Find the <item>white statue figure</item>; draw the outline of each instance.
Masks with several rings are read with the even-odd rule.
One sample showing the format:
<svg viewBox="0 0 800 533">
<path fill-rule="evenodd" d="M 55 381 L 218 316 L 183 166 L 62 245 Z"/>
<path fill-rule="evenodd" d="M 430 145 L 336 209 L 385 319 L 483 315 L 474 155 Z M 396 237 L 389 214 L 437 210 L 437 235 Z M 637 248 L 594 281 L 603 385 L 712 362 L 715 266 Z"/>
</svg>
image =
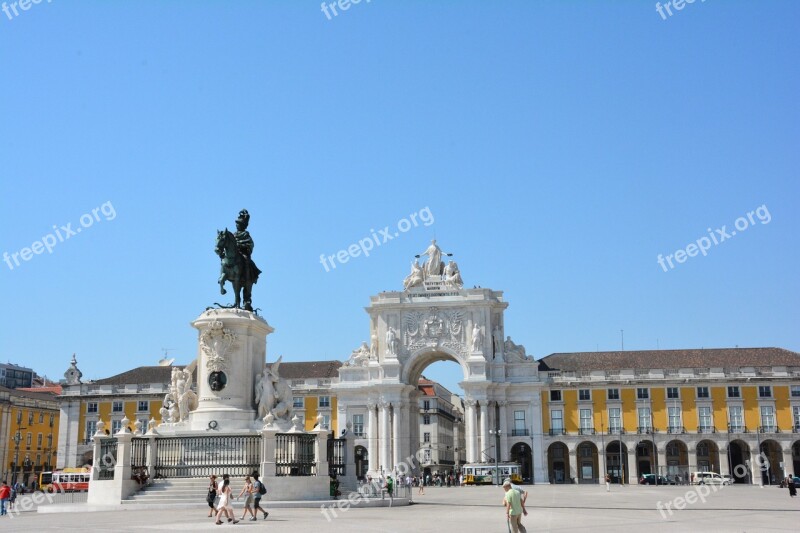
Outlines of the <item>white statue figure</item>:
<svg viewBox="0 0 800 533">
<path fill-rule="evenodd" d="M 352 352 L 350 358 L 347 363 L 347 366 L 367 366 L 370 356 L 370 349 L 366 342 L 362 342 L 360 346 Z"/>
<path fill-rule="evenodd" d="M 148 432 L 152 432 L 154 431 L 156 426 L 156 422 L 154 418 L 151 418 L 148 422 L 147 426 L 147 430 Z"/>
<path fill-rule="evenodd" d="M 162 405 L 159 411 L 161 416 L 161 424 L 172 423 L 171 412 L 170 408 L 174 403 L 173 398 L 171 393 L 167 393 L 164 398 Z"/>
<path fill-rule="evenodd" d="M 268 392 L 271 388 L 270 377 L 266 367 L 263 372 L 258 374 L 255 383 L 255 401 L 257 408 L 257 417 L 262 420 L 268 413 L 271 406 L 269 403 Z"/>
<path fill-rule="evenodd" d="M 404 280 L 403 285 L 405 291 L 413 287 L 422 285 L 424 280 L 424 275 L 422 267 L 419 265 L 419 261 L 415 259 L 411 267 L 411 272 Z"/>
<path fill-rule="evenodd" d="M 142 435 L 142 425 L 141 421 L 137 419 L 134 424 L 134 429 L 135 427 L 134 434 L 137 435 Z"/>
<path fill-rule="evenodd" d="M 442 253 L 441 249 L 438 246 L 434 238 L 427 249 L 420 256 L 428 256 L 428 261 L 424 264 L 423 268 L 426 276 L 431 277 L 440 276 L 443 270 Z"/>
<path fill-rule="evenodd" d="M 170 421 L 174 423 L 179 421 L 179 413 L 178 406 L 176 402 L 172 402 L 174 403 L 171 403 L 169 409 L 168 409 Z"/>
<path fill-rule="evenodd" d="M 287 382 L 279 377 L 279 368 L 282 358 L 280 356 L 277 361 L 270 366 L 268 370 L 265 367 L 264 374 L 261 381 L 263 385 L 261 401 L 266 394 L 266 401 L 265 406 L 268 415 L 271 414 L 275 420 L 289 420 L 292 409 L 292 393 L 291 388 Z"/>
<path fill-rule="evenodd" d="M 371 335 L 370 356 L 370 359 L 374 359 L 377 360 L 378 348 L 378 339 L 377 334 L 373 332 Z"/>
<path fill-rule="evenodd" d="M 187 420 L 191 411 L 197 408 L 198 402 L 195 392 L 191 390 L 192 380 L 191 372 L 186 369 L 174 369 L 173 374 L 175 385 L 174 397 L 178 406 L 178 421 L 182 421 Z"/>
<path fill-rule="evenodd" d="M 473 326 L 472 335 L 472 351 L 477 352 L 482 350 L 483 338 L 482 330 L 477 323 Z"/>
<path fill-rule="evenodd" d="M 510 336 L 508 336 L 504 344 L 504 351 L 506 358 L 506 362 L 523 361 L 529 361 L 533 359 L 527 355 L 524 346 L 515 344 L 512 340 Z"/>
<path fill-rule="evenodd" d="M 451 260 L 448 263 L 444 271 L 444 280 L 446 285 L 452 288 L 459 289 L 463 288 L 463 282 L 457 263 Z"/>
<path fill-rule="evenodd" d="M 386 346 L 388 354 L 393 356 L 397 356 L 398 342 L 396 334 L 393 328 L 389 327 L 386 333 Z"/>
<path fill-rule="evenodd" d="M 502 332 L 499 325 L 495 325 L 493 332 L 493 339 L 494 355 L 496 356 L 503 353 L 503 337 Z"/>
</svg>

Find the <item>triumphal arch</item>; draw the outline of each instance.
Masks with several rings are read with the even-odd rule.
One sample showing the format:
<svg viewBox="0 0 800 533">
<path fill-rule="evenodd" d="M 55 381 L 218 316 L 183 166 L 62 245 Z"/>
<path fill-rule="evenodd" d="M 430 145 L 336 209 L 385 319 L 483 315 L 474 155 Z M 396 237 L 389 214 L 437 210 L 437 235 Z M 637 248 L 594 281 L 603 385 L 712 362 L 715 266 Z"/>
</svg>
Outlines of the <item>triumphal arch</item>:
<svg viewBox="0 0 800 533">
<path fill-rule="evenodd" d="M 366 310 L 369 316 L 370 343 L 363 342 L 340 370 L 340 382 L 334 386 L 338 400 L 339 433 L 356 417 L 365 423 L 357 441 L 368 450 L 369 471 L 373 476 L 393 471 L 424 446 L 419 436 L 420 416 L 418 382 L 423 370 L 433 362 L 444 360 L 454 361 L 460 366 L 463 377 L 460 385 L 465 395 L 464 421 L 467 463 L 510 461 L 512 449 L 527 450 L 528 471 L 534 482 L 548 482 L 542 446 L 541 395 L 542 386 L 536 361 L 506 335 L 504 314 L 508 306 L 502 292 L 480 287 L 466 288 L 456 261 L 443 262 L 444 254 L 435 241 L 415 260 L 401 290 L 381 293 L 372 297 Z M 419 257 L 427 258 L 420 265 Z"/>
</svg>

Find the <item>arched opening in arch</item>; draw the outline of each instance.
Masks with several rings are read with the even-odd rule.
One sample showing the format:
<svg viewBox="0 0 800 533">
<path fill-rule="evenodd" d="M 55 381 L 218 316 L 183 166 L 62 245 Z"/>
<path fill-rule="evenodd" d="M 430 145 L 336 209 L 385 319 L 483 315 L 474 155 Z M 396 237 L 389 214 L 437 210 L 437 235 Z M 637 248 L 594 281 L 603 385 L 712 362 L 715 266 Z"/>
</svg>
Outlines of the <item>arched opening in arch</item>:
<svg viewBox="0 0 800 533">
<path fill-rule="evenodd" d="M 464 370 L 452 355 L 441 352 L 429 352 L 412 358 L 407 364 L 404 374 L 410 385 L 416 385 L 416 389 L 411 394 L 411 426 L 408 436 L 398 436 L 411 439 L 411 450 L 418 450 L 419 465 L 424 481 L 439 486 L 452 486 L 456 481 L 466 461 L 466 433 L 464 392 L 460 385 L 464 377 Z"/>
<path fill-rule="evenodd" d="M 793 471 L 794 475 L 800 477 L 800 440 L 793 442 L 792 451 Z"/>
<path fill-rule="evenodd" d="M 783 473 L 780 465 L 783 462 L 782 449 L 779 443 L 769 438 L 768 440 L 762 441 L 760 450 L 762 455 L 761 459 L 756 465 L 760 470 L 763 484 L 768 485 L 772 485 L 779 484 L 783 476 Z"/>
<path fill-rule="evenodd" d="M 629 476 L 628 453 L 627 446 L 618 440 L 609 443 L 606 447 L 606 460 L 607 470 L 611 480 L 614 483 L 626 483 L 626 476 Z"/>
<path fill-rule="evenodd" d="M 641 480 L 644 475 L 649 474 L 655 474 L 656 464 L 656 455 L 653 442 L 650 440 L 642 440 L 636 445 L 637 479 Z"/>
<path fill-rule="evenodd" d="M 701 440 L 696 447 L 697 470 L 702 472 L 707 471 L 721 473 L 720 468 L 719 448 L 716 443 L 710 440 Z"/>
<path fill-rule="evenodd" d="M 365 479 L 369 468 L 369 463 L 368 450 L 365 446 L 357 445 L 354 452 L 355 458 L 355 466 L 357 479 L 361 480 Z"/>
<path fill-rule="evenodd" d="M 510 461 L 520 465 L 520 472 L 523 482 L 527 483 L 531 483 L 533 474 L 532 455 L 532 449 L 526 442 L 517 442 L 511 447 L 510 454 Z"/>
<path fill-rule="evenodd" d="M 577 456 L 578 470 L 578 483 L 584 484 L 587 483 L 599 483 L 600 476 L 598 454 L 597 446 L 593 442 L 585 441 L 578 445 L 576 452 Z"/>
<path fill-rule="evenodd" d="M 750 448 L 748 444 L 739 439 L 729 442 L 729 451 L 733 480 L 736 483 L 743 483 L 747 484 L 751 483 L 751 473 L 748 467 L 748 462 L 750 458 Z"/>
<path fill-rule="evenodd" d="M 555 442 L 550 445 L 547 452 L 548 464 L 548 471 L 550 483 L 562 484 L 571 482 L 571 478 L 569 470 L 569 453 L 566 444 L 559 442 Z"/>
<path fill-rule="evenodd" d="M 666 469 L 662 469 L 669 483 L 680 484 L 688 483 L 690 467 L 689 462 L 688 448 L 685 442 L 676 439 L 667 443 L 665 450 Z"/>
</svg>

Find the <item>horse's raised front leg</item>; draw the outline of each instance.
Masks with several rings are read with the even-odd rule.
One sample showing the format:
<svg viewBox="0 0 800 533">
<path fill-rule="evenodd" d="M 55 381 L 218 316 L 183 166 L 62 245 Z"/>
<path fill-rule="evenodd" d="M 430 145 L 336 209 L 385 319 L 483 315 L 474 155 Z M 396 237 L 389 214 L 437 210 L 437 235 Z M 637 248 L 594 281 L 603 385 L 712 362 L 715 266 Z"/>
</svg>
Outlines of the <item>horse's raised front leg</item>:
<svg viewBox="0 0 800 533">
<path fill-rule="evenodd" d="M 224 284 L 227 278 L 223 267 L 221 270 L 220 276 L 218 282 L 220 286 L 220 291 L 222 295 L 226 294 L 226 291 L 224 287 Z"/>
</svg>

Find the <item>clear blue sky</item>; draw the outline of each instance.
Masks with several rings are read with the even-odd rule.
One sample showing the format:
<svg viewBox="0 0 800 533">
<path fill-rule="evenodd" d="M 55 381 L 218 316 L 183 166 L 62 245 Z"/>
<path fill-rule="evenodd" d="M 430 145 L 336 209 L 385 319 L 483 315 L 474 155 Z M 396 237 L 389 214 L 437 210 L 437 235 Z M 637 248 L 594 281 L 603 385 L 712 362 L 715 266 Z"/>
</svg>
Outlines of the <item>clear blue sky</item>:
<svg viewBox="0 0 800 533">
<path fill-rule="evenodd" d="M 0 11 L 0 49 L 4 99 L 0 116 L 2 252 L 18 253 L 61 225 L 79 226 L 80 216 L 110 201 L 117 217 L 101 221 L 12 269 L 0 262 L 2 290 L 0 357 L 59 379 L 76 351 L 85 378 L 102 378 L 140 365 L 155 364 L 165 347 L 182 364 L 196 356 L 196 333 L 188 323 L 217 300 L 218 260 L 213 252 L 215 230 L 232 226 L 240 208 L 250 209 L 256 261 L 265 273 L 255 289 L 255 304 L 276 330 L 269 340 L 268 360 L 344 359 L 368 334 L 369 295 L 400 288 L 411 259 L 434 237 L 458 260 L 466 284 L 506 291 L 506 332 L 537 358 L 556 352 L 618 349 L 623 328 L 626 349 L 769 346 L 800 350 L 798 169 L 800 2 L 710 0 L 691 4 L 662 21 L 652 1 L 440 2 L 365 0 L 328 21 L 318 1 L 252 2 L 127 2 L 47 0 L 10 19 Z M 327 273 L 318 260 L 428 206 L 435 220 Z M 765 204 L 771 217 L 665 272 L 656 260 L 683 247 Z M 453 363 L 425 372 L 453 389 L 461 377 Z"/>
</svg>

